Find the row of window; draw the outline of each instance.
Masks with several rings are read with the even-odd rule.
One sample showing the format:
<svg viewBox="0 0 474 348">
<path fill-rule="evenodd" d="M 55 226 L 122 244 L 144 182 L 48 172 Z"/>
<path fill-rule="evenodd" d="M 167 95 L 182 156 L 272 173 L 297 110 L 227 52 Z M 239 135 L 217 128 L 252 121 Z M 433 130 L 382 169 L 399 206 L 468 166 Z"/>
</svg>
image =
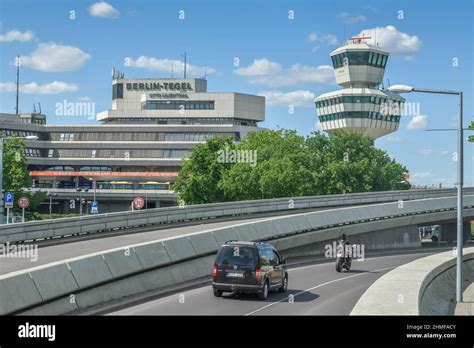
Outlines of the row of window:
<svg viewBox="0 0 474 348">
<path fill-rule="evenodd" d="M 385 68 L 388 58 L 388 56 L 384 54 L 374 52 L 360 51 L 347 51 L 349 52 L 344 52 L 331 57 L 332 59 L 333 66 L 335 69 L 343 66 L 350 65 L 365 65 L 377 67 L 381 68 Z"/>
<path fill-rule="evenodd" d="M 178 100 L 174 101 L 148 101 L 143 104 L 142 108 L 148 110 L 214 110 L 214 101 L 183 101 Z"/>
<path fill-rule="evenodd" d="M 403 101 L 396 101 L 382 97 L 378 96 L 339 96 L 334 98 L 317 101 L 315 102 L 316 108 L 320 108 L 325 107 L 336 105 L 342 103 L 349 103 L 353 104 L 360 103 L 368 103 L 378 105 L 386 104 L 393 107 L 397 106 L 401 109 L 403 106 Z"/>
<path fill-rule="evenodd" d="M 171 118 L 161 119 L 130 117 L 132 118 L 114 118 L 107 121 L 108 124 L 128 124 L 132 123 L 145 124 L 151 124 L 184 125 L 224 125 L 222 124 L 234 125 L 257 126 L 257 122 L 253 120 L 250 120 L 227 118 Z"/>
<path fill-rule="evenodd" d="M 52 140 L 69 141 L 77 140 L 78 141 L 203 141 L 206 139 L 210 139 L 215 136 L 224 136 L 236 138 L 239 134 L 231 132 L 157 132 L 137 133 L 113 132 L 95 133 L 89 132 L 87 133 L 52 133 L 51 136 Z"/>
<path fill-rule="evenodd" d="M 28 157 L 42 157 L 42 154 L 40 149 L 32 148 L 25 148 L 24 150 L 24 154 Z"/>
<path fill-rule="evenodd" d="M 87 167 L 82 167 L 78 170 L 81 171 L 111 171 L 113 170 L 109 167 L 101 166 L 96 166 L 90 167 L 92 166 L 85 166 Z M 74 167 L 68 166 L 54 166 L 46 169 L 46 171 L 75 171 Z"/>
<path fill-rule="evenodd" d="M 174 149 L 136 149 L 138 150 L 104 149 L 98 150 L 94 149 L 90 150 L 84 149 L 60 149 L 56 152 L 58 157 L 63 158 L 114 158 L 121 159 L 144 158 L 183 158 L 190 150 Z M 51 152 L 51 156 L 47 157 L 53 157 L 54 152 Z"/>
<path fill-rule="evenodd" d="M 34 132 L 17 130 L 2 129 L 1 131 L 0 129 L 0 135 L 2 135 L 2 134 L 7 137 L 12 136 L 20 137 L 24 137 L 28 136 L 33 135 L 39 136 L 39 134 Z"/>
<path fill-rule="evenodd" d="M 59 140 L 62 141 L 73 141 L 74 139 L 74 133 L 61 133 L 60 136 Z"/>
<path fill-rule="evenodd" d="M 400 122 L 400 116 L 396 115 L 384 115 L 377 112 L 368 112 L 362 111 L 360 112 L 347 112 L 335 113 L 327 115 L 319 116 L 319 120 L 322 122 L 342 119 L 353 118 L 364 118 L 368 119 L 384 121 L 393 122 Z"/>
</svg>

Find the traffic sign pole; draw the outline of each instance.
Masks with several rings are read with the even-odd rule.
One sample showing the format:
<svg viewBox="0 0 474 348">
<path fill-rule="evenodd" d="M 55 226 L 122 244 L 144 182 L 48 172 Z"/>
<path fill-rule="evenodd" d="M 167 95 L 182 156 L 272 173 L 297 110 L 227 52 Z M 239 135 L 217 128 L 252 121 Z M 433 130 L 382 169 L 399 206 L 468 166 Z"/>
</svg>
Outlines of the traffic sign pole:
<svg viewBox="0 0 474 348">
<path fill-rule="evenodd" d="M 132 211 L 136 209 L 139 210 L 143 208 L 145 204 L 145 200 L 141 197 L 137 197 L 133 199 L 132 204 Z"/>
<path fill-rule="evenodd" d="M 26 208 L 29 206 L 30 202 L 29 198 L 27 196 L 23 196 L 19 198 L 18 203 L 18 205 L 21 209 L 22 207 L 22 223 L 26 222 L 25 221 L 25 217 L 24 216 L 25 212 L 25 208 Z"/>
<path fill-rule="evenodd" d="M 6 192 L 5 195 L 5 206 L 7 209 L 7 224 L 9 224 L 9 208 L 12 207 L 13 207 L 14 199 L 14 193 L 12 192 Z"/>
</svg>

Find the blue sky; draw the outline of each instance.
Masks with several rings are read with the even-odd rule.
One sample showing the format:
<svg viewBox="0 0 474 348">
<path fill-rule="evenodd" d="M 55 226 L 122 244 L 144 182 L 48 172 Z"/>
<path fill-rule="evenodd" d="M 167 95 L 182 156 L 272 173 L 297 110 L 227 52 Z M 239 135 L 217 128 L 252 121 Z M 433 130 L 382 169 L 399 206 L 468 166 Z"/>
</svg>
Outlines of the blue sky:
<svg viewBox="0 0 474 348">
<path fill-rule="evenodd" d="M 379 45 L 391 53 L 386 69 L 385 84 L 408 84 L 419 87 L 464 90 L 465 126 L 473 119 L 473 6 L 470 0 L 396 1 L 134 1 L 71 1 L 3 0 L 0 5 L 0 112 L 14 112 L 15 100 L 14 86 L 15 78 L 14 58 L 19 53 L 22 57 L 20 111 L 31 112 L 33 102 L 40 102 L 50 124 L 84 124 L 96 122 L 83 116 L 55 116 L 55 105 L 64 101 L 88 100 L 95 105 L 96 113 L 109 108 L 111 101 L 111 68 L 116 67 L 128 77 L 171 77 L 171 65 L 175 76 L 182 74 L 179 61 L 184 50 L 188 53 L 189 73 L 200 78 L 207 71 L 208 91 L 233 91 L 267 96 L 266 120 L 261 126 L 296 129 L 300 134 L 306 135 L 318 128 L 313 99 L 320 94 L 340 88 L 334 81 L 329 53 L 349 37 L 361 33 L 374 35 L 372 29 L 376 28 Z M 407 166 L 415 184 L 453 186 L 457 167 L 452 154 L 456 151 L 456 132 L 426 132 L 426 128 L 453 128 L 456 124 L 457 101 L 455 97 L 418 94 L 405 95 L 408 102 L 419 103 L 420 115 L 403 116 L 399 131 L 376 141 L 376 145 Z M 474 186 L 473 144 L 466 142 L 465 167 L 466 185 Z M 294 105 L 294 113 L 289 113 L 289 105 Z"/>
</svg>

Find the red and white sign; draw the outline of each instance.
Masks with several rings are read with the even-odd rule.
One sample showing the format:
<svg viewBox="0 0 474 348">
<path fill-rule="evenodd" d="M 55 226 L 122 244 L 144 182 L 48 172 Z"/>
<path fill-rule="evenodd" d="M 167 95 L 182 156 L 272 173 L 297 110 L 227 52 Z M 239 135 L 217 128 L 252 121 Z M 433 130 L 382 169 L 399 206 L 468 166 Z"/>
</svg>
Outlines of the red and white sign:
<svg viewBox="0 0 474 348">
<path fill-rule="evenodd" d="M 27 208 L 30 204 L 30 201 L 27 196 L 23 196 L 19 198 L 18 203 L 19 207 L 23 209 Z"/>
<path fill-rule="evenodd" d="M 134 209 L 141 209 L 143 208 L 145 204 L 145 200 L 141 197 L 136 197 L 133 201 L 133 205 Z"/>
</svg>

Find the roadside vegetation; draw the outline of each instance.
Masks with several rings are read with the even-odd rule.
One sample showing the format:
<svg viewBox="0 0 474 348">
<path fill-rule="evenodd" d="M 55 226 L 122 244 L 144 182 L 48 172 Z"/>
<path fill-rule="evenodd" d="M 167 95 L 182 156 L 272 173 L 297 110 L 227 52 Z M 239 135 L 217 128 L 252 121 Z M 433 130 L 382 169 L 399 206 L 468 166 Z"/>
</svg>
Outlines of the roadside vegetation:
<svg viewBox="0 0 474 348">
<path fill-rule="evenodd" d="M 21 209 L 18 205 L 18 199 L 22 196 L 27 196 L 30 201 L 30 205 L 25 211 L 25 219 L 27 220 L 34 219 L 33 213 L 44 200 L 46 196 L 46 192 L 38 191 L 34 192 L 28 191 L 32 186 L 32 179 L 29 175 L 27 168 L 28 168 L 27 157 L 25 154 L 25 146 L 24 139 L 12 137 L 12 138 L 4 142 L 3 163 L 3 188 L 4 192 L 10 191 L 14 193 L 14 206 L 9 210 L 14 214 L 21 216 Z"/>
<path fill-rule="evenodd" d="M 242 142 L 236 144 L 229 138 L 216 137 L 203 144 L 196 146 L 190 156 L 185 161 L 173 189 L 179 194 L 181 204 L 196 204 L 217 202 L 335 194 L 409 189 L 410 185 L 405 179 L 406 167 L 392 159 L 385 151 L 375 148 L 372 139 L 355 133 L 337 132 L 326 135 L 316 131 L 306 138 L 291 130 L 264 130 L 250 133 Z"/>
</svg>

